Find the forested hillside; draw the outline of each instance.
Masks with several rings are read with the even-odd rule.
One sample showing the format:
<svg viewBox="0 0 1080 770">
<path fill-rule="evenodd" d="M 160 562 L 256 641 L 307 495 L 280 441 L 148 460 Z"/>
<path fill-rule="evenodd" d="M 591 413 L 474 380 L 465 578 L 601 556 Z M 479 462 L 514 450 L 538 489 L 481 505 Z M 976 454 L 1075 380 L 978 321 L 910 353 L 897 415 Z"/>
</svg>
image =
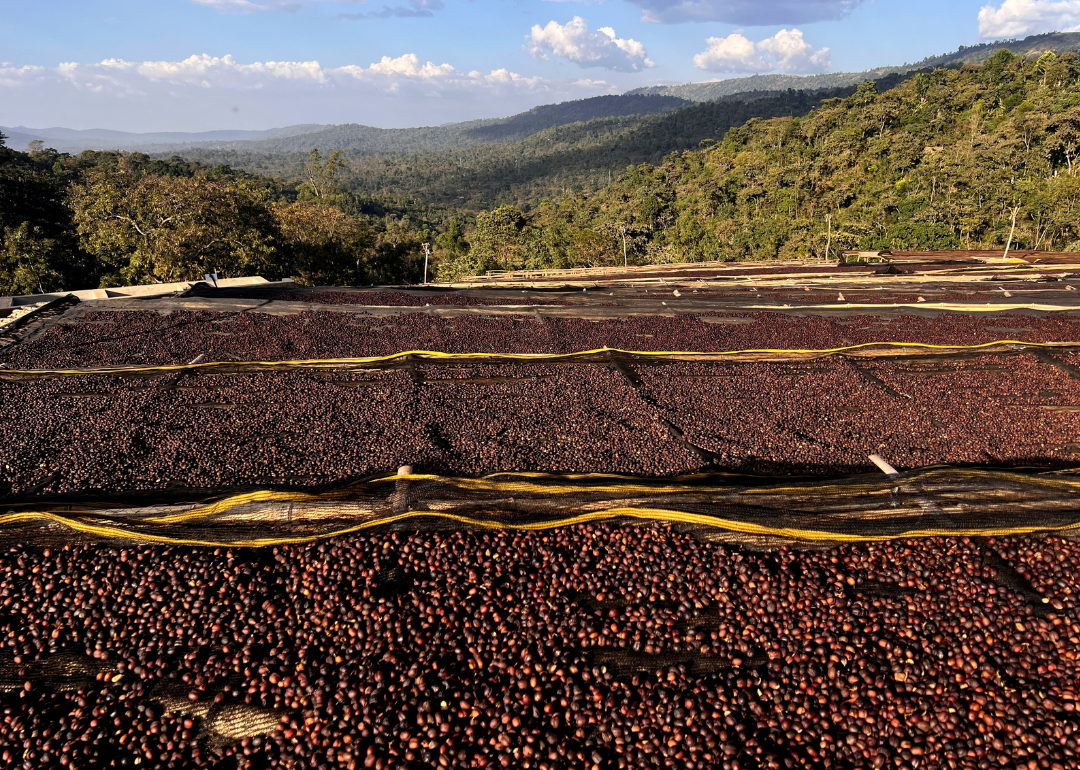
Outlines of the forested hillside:
<svg viewBox="0 0 1080 770">
<path fill-rule="evenodd" d="M 392 283 L 415 280 L 419 277 L 421 241 L 433 237 L 435 224 L 447 221 L 446 213 L 400 201 L 366 198 L 342 191 L 337 181 L 338 158 L 310 157 L 303 170 L 303 182 L 288 184 L 220 166 L 211 167 L 179 159 L 153 160 L 145 155 L 87 152 L 75 157 L 41 149 L 25 154 L 5 147 L 0 133 L 0 295 L 39 293 L 59 290 L 195 279 L 212 270 L 224 276 L 260 274 L 270 278 L 292 276 L 306 283 Z"/>
<path fill-rule="evenodd" d="M 924 72 L 881 94 L 873 82 L 864 83 L 848 98 L 834 100 L 805 116 L 755 120 L 732 130 L 714 147 L 671 155 L 658 165 L 643 164 L 629 170 L 598 195 L 567 195 L 528 212 L 506 206 L 478 217 L 470 251 L 442 264 L 444 278 L 504 266 L 541 267 L 622 263 L 624 235 L 631 260 L 638 262 L 759 259 L 824 256 L 849 247 L 909 249 L 1004 248 L 1015 210 L 1015 246 L 1032 249 L 1080 249 L 1080 56 L 1048 54 L 1034 60 L 1000 51 L 982 66 Z"/>
<path fill-rule="evenodd" d="M 854 87 L 821 92 L 793 91 L 753 100 L 725 99 L 655 115 L 605 118 L 546 129 L 524 140 L 505 144 L 490 144 L 459 151 L 363 154 L 345 152 L 348 164 L 342 173 L 343 184 L 357 194 L 416 198 L 434 204 L 455 206 L 473 210 L 507 203 L 528 207 L 543 198 L 573 192 L 590 193 L 602 189 L 630 165 L 659 162 L 670 153 L 698 147 L 702 141 L 718 141 L 731 128 L 754 118 L 805 114 L 828 98 L 851 95 Z M 185 156 L 213 165 L 222 163 L 258 174 L 291 178 L 299 174 L 307 153 L 277 154 L 253 154 L 224 151 L 185 152 Z M 886 86 L 900 81 L 895 76 Z"/>
<path fill-rule="evenodd" d="M 1054 53 L 1059 56 L 1069 53 L 1080 53 L 1080 32 L 1054 32 L 1030 36 L 1022 39 L 1001 40 L 970 46 L 962 46 L 956 51 L 946 54 L 929 57 L 911 66 L 918 69 L 930 68 L 955 67 L 966 64 L 982 64 L 998 52 L 1005 50 L 1023 57 L 1036 58 L 1047 52 Z"/>
<path fill-rule="evenodd" d="M 878 69 L 862 72 L 828 73 L 801 75 L 774 73 L 759 74 L 743 77 L 704 82 L 665 86 L 652 86 L 636 89 L 627 93 L 633 94 L 676 97 L 692 102 L 706 102 L 724 99 L 750 100 L 790 90 L 809 91 L 853 87 L 867 80 L 875 79 L 900 72 L 901 67 L 884 67 Z"/>
<path fill-rule="evenodd" d="M 998 51 L 1009 50 L 1020 55 L 1036 58 L 1046 52 L 1053 52 L 1058 55 L 1080 51 L 1080 32 L 1062 33 L 1058 32 L 1030 36 L 1021 40 L 1002 40 L 971 46 L 962 46 L 956 51 L 926 58 L 913 64 L 887 66 L 856 73 L 826 73 L 811 75 L 795 75 L 776 73 L 698 83 L 640 88 L 630 91 L 627 95 L 666 95 L 697 102 L 708 101 L 728 97 L 747 98 L 789 89 L 808 90 L 849 87 L 870 80 L 876 80 L 891 74 L 905 74 L 923 70 L 983 63 Z"/>
</svg>

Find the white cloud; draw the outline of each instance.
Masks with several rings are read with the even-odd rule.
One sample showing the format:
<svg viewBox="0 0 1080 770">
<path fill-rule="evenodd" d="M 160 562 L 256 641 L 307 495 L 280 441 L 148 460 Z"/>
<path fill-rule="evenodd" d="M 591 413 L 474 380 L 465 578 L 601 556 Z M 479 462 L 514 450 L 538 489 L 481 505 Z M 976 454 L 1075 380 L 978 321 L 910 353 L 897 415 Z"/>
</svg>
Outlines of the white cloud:
<svg viewBox="0 0 1080 770">
<path fill-rule="evenodd" d="M 228 87 L 232 88 L 257 86 L 268 79 L 307 81 L 322 83 L 327 81 L 328 74 L 317 61 L 301 62 L 258 62 L 250 64 L 242 64 L 235 61 L 232 56 L 216 57 L 204 54 L 191 56 L 181 61 L 150 61 L 134 63 L 119 59 L 106 59 L 98 65 L 72 65 L 71 77 L 82 71 L 93 77 L 103 72 L 134 74 L 152 81 L 160 81 L 180 85 L 196 85 L 202 87 Z"/>
<path fill-rule="evenodd" d="M 1077 31 L 1080 27 L 1080 0 L 1004 0 L 998 9 L 991 5 L 983 6 L 978 15 L 980 37 L 986 39 L 1018 37 L 1056 31 Z"/>
<path fill-rule="evenodd" d="M 96 64 L 63 63 L 53 70 L 43 67 L 0 67 L 0 82 L 19 83 L 28 76 L 43 77 L 52 72 L 79 87 L 107 86 L 113 84 L 142 90 L 154 82 L 222 89 L 259 89 L 289 81 L 311 86 L 322 85 L 333 87 L 352 82 L 380 83 L 388 79 L 399 81 L 433 82 L 452 87 L 469 87 L 488 82 L 488 77 L 478 72 L 464 73 L 447 63 L 422 62 L 416 54 L 410 53 L 396 58 L 387 56 L 365 68 L 356 64 L 326 69 L 318 61 L 298 62 L 258 62 L 247 64 L 238 62 L 230 55 L 216 57 L 205 54 L 191 56 L 181 61 L 155 61 L 131 62 L 120 59 L 108 59 Z M 499 75 L 496 80 L 523 84 L 529 87 L 543 88 L 548 81 L 542 78 L 526 78 L 510 73 L 506 77 Z"/>
<path fill-rule="evenodd" d="M 63 63 L 55 67 L 0 65 L 0 100 L 7 118 L 28 125 L 66 125 L 70 127 L 112 127 L 136 131 L 266 127 L 310 122 L 331 123 L 353 122 L 387 126 L 434 125 L 456 120 L 509 115 L 540 104 L 616 92 L 613 86 L 601 80 L 530 78 L 500 67 L 487 72 L 459 70 L 451 64 L 426 61 L 411 52 L 398 57 L 385 56 L 372 64 L 325 67 L 318 62 L 238 62 L 231 56 L 194 55 L 179 61 L 130 61 L 110 58 L 97 63 Z"/>
<path fill-rule="evenodd" d="M 765 60 L 758 52 L 754 43 L 740 33 L 736 32 L 724 38 L 712 37 L 707 39 L 707 50 L 694 56 L 693 62 L 697 68 L 713 72 L 734 73 L 755 73 L 771 70 L 774 66 Z"/>
<path fill-rule="evenodd" d="M 739 31 L 724 38 L 713 37 L 707 38 L 708 49 L 694 56 L 694 63 L 697 68 L 715 73 L 740 74 L 768 72 L 777 69 L 785 73 L 798 74 L 823 71 L 831 65 L 830 51 L 827 47 L 816 51 L 804 40 L 802 31 L 795 29 L 782 29 L 771 38 L 767 38 L 755 44 Z"/>
<path fill-rule="evenodd" d="M 616 71 L 633 72 L 656 65 L 648 58 L 645 46 L 636 40 L 618 38 L 612 27 L 603 27 L 594 32 L 590 31 L 586 19 L 575 17 L 564 26 L 552 20 L 546 26 L 534 25 L 527 37 L 527 49 L 534 58 L 546 60 L 552 55 L 567 59 L 585 67 L 600 67 Z"/>
<path fill-rule="evenodd" d="M 773 55 L 780 70 L 787 73 L 800 73 L 817 72 L 827 68 L 832 64 L 828 47 L 815 52 L 812 46 L 804 40 L 802 31 L 795 29 L 790 30 L 782 29 L 773 37 L 760 41 L 757 45 L 758 49 Z"/>
<path fill-rule="evenodd" d="M 842 18 L 867 0 L 628 0 L 643 10 L 643 21 L 656 23 L 708 22 L 715 21 L 752 26 L 764 26 L 790 24 L 802 24 Z"/>
<path fill-rule="evenodd" d="M 398 75 L 410 78 L 432 79 L 437 78 L 452 78 L 458 73 L 453 66 L 448 64 L 436 65 L 429 61 L 425 64 L 421 64 L 419 57 L 411 53 L 395 58 L 384 56 L 379 63 L 373 63 L 367 70 L 351 68 L 349 73 L 356 77 L 363 77 L 365 72 L 382 75 Z"/>
</svg>

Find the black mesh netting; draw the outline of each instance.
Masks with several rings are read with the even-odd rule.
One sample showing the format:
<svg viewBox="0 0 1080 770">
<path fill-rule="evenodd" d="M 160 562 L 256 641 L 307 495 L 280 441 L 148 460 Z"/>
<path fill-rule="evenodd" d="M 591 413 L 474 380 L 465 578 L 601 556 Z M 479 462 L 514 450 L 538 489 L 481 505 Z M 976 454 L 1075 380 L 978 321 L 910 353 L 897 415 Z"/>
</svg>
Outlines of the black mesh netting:
<svg viewBox="0 0 1080 770">
<path fill-rule="evenodd" d="M 123 498 L 26 503 L 10 508 L 0 519 L 0 537 L 9 542 L 128 542 L 259 547 L 316 540 L 375 528 L 539 530 L 605 521 L 632 523 L 665 522 L 704 538 L 749 544 L 792 543 L 850 543 L 911 537 L 956 536 L 985 537 L 1030 534 L 1067 534 L 1080 529 L 1080 507 L 1075 503 L 1080 481 L 1073 473 L 1027 473 L 1020 471 L 945 467 L 917 470 L 892 477 L 880 474 L 830 479 L 763 478 L 724 474 L 701 474 L 664 480 L 602 475 L 501 474 L 477 479 L 422 474 L 379 477 L 338 489 L 313 492 L 268 489 L 172 501 L 154 506 Z"/>
</svg>

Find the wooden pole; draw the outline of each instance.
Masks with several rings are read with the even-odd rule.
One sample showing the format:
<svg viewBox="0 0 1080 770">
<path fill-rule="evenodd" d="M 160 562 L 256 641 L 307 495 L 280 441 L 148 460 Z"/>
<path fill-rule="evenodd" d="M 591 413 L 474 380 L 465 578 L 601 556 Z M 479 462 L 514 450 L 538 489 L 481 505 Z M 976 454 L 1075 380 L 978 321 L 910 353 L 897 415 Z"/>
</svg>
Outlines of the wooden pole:
<svg viewBox="0 0 1080 770">
<path fill-rule="evenodd" d="M 1020 206 L 1015 206 L 1012 212 L 1011 219 L 1011 228 L 1003 258 L 1007 259 L 1015 229 L 1015 222 Z"/>
</svg>

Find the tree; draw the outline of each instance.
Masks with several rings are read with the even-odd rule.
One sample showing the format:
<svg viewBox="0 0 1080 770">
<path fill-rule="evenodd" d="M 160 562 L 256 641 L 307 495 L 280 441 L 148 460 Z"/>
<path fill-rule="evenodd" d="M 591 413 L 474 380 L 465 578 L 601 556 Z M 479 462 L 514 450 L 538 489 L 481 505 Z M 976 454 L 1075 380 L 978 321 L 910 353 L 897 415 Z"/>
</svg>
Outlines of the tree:
<svg viewBox="0 0 1080 770">
<path fill-rule="evenodd" d="M 312 149 L 304 167 L 304 174 L 306 181 L 303 191 L 315 199 L 328 200 L 340 195 L 341 191 L 338 175 L 338 171 L 346 166 L 340 151 L 334 151 L 323 163 L 321 153 L 316 149 Z"/>
<path fill-rule="evenodd" d="M 478 216 L 472 242 L 472 247 L 467 256 L 468 263 L 472 266 L 472 274 L 478 274 L 483 271 L 500 268 L 509 269 L 521 260 L 523 253 L 521 233 L 526 221 L 524 214 L 514 206 L 502 206 L 492 211 Z"/>
<path fill-rule="evenodd" d="M 435 243 L 437 248 L 444 252 L 447 258 L 454 259 L 464 255 L 469 251 L 470 246 L 458 219 L 453 217 L 448 223 L 446 232 L 436 236 Z"/>
<path fill-rule="evenodd" d="M 141 173 L 125 160 L 116 171 L 96 169 L 70 191 L 74 220 L 83 248 L 101 262 L 105 283 L 154 283 L 199 279 L 207 272 L 217 272 L 227 276 L 262 272 L 273 267 L 272 222 L 260 193 L 232 183 L 211 182 L 199 177 L 166 177 Z"/>
<path fill-rule="evenodd" d="M 303 285 L 358 284 L 371 282 L 369 263 L 373 260 L 376 237 L 370 227 L 359 220 L 329 206 L 298 202 L 293 204 L 272 206 L 272 212 L 279 236 L 280 252 L 290 275 Z"/>
<path fill-rule="evenodd" d="M 86 256 L 79 248 L 73 232 L 71 213 L 65 202 L 66 180 L 53 169 L 53 152 L 45 157 L 35 157 L 9 149 L 0 140 L 0 295 L 51 291 L 93 280 L 92 269 L 88 269 Z"/>
<path fill-rule="evenodd" d="M 44 237 L 26 221 L 15 228 L 5 228 L 0 239 L 0 292 L 13 295 L 37 293 L 45 293 L 63 288 L 64 277 L 57 266 L 63 262 L 64 255 L 60 245 L 56 240 Z"/>
<path fill-rule="evenodd" d="M 1049 123 L 1047 130 L 1049 135 L 1045 145 L 1047 156 L 1053 164 L 1059 166 L 1064 162 L 1070 175 L 1073 175 L 1073 166 L 1080 153 L 1080 107 L 1075 107 L 1064 113 L 1056 116 Z"/>
</svg>

